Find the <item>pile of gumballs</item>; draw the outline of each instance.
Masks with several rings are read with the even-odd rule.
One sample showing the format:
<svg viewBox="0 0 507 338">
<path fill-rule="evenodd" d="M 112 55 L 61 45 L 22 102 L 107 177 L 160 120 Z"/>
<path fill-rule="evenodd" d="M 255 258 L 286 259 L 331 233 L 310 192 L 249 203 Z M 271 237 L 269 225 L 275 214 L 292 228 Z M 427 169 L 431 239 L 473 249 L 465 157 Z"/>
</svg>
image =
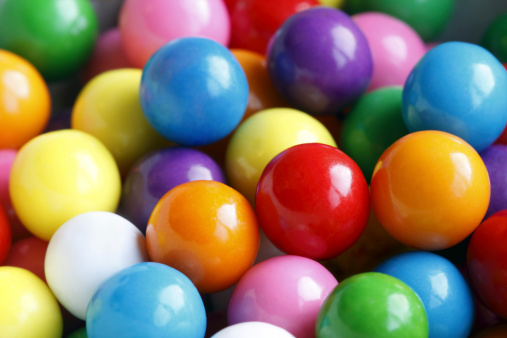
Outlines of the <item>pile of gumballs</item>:
<svg viewBox="0 0 507 338">
<path fill-rule="evenodd" d="M 0 0 L 0 337 L 212 337 L 216 338 L 409 337 L 507 337 L 507 250 L 507 74 L 507 14 L 498 13 L 477 44 L 457 41 L 436 43 L 459 4 L 457 0 L 119 0 L 114 27 L 100 28 L 98 0 Z"/>
</svg>

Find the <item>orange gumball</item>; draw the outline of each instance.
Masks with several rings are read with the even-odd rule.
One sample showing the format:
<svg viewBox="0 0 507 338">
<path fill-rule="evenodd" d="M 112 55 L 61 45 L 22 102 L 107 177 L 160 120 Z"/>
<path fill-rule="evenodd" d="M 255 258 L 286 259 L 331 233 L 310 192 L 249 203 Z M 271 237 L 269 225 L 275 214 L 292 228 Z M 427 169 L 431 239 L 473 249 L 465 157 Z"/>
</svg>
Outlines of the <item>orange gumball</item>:
<svg viewBox="0 0 507 338">
<path fill-rule="evenodd" d="M 463 240 L 475 230 L 482 220 L 487 210 L 490 197 L 490 183 L 486 167 L 479 155 L 468 143 L 453 135 L 438 131 L 420 131 L 408 135 L 398 140 L 383 153 L 376 165 L 371 182 L 371 198 L 375 214 L 382 225 L 394 238 L 407 245 L 424 250 L 441 250 L 452 246 Z"/>
<path fill-rule="evenodd" d="M 14 149 L 18 149 L 28 141 L 42 132 L 47 124 L 50 116 L 51 102 L 48 87 L 40 74 L 33 65 L 24 59 L 10 52 L 0 49 L 0 149 L 10 148 Z"/>
<path fill-rule="evenodd" d="M 226 185 L 215 181 L 193 181 L 179 185 L 164 195 L 155 207 L 149 220 L 146 235 L 147 245 L 150 258 L 154 261 L 168 265 L 184 273 L 194 284 L 201 293 L 210 293 L 224 290 L 235 284 L 252 265 L 256 257 L 259 244 L 259 229 L 255 213 L 247 200 L 238 192 Z"/>
</svg>

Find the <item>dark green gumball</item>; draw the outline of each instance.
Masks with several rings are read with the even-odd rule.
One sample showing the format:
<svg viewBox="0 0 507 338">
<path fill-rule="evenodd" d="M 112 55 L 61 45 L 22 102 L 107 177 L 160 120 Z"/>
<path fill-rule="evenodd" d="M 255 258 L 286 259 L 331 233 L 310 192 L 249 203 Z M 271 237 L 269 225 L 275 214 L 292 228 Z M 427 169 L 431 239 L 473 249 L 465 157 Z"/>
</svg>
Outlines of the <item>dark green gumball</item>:
<svg viewBox="0 0 507 338">
<path fill-rule="evenodd" d="M 499 61 L 503 63 L 507 63 L 507 14 L 503 14 L 497 18 L 490 24 L 485 33 L 481 42 L 482 46 L 489 50 Z"/>
</svg>

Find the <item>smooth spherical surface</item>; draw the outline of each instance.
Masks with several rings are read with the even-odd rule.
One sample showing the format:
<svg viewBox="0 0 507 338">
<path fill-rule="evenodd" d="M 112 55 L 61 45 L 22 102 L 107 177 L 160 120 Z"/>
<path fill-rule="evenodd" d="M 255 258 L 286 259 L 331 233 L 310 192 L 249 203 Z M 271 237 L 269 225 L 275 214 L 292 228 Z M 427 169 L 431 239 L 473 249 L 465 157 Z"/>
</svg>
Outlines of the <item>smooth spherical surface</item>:
<svg viewBox="0 0 507 338">
<path fill-rule="evenodd" d="M 2 264 L 8 255 L 10 250 L 12 241 L 11 232 L 9 221 L 7 214 L 4 209 L 4 208 L 0 203 L 0 265 Z"/>
<path fill-rule="evenodd" d="M 68 311 L 78 318 L 85 320 L 87 307 L 96 289 L 103 281 L 126 267 L 148 260 L 144 236 L 133 224 L 120 216 L 109 212 L 87 212 L 79 215 L 64 223 L 57 231 L 51 239 L 47 249 L 45 261 L 45 273 L 48 284 L 58 300 Z"/>
<path fill-rule="evenodd" d="M 212 336 L 210 338 L 256 338 L 260 337 L 267 338 L 296 338 L 287 331 L 281 328 L 271 324 L 263 322 L 251 321 L 252 322 L 247 322 L 231 325 L 221 330 Z"/>
<path fill-rule="evenodd" d="M 339 337 L 428 337 L 428 322 L 423 303 L 410 287 L 398 279 L 388 275 L 374 272 L 369 272 L 353 276 L 341 282 L 329 296 L 319 311 L 316 327 L 316 338 Z"/>
<path fill-rule="evenodd" d="M 439 45 L 430 50 L 420 61 L 412 71 L 405 85 L 403 93 L 403 117 L 407 127 L 411 132 L 424 130 L 439 130 L 451 133 L 463 139 L 478 151 L 482 151 L 494 142 L 501 134 L 507 124 L 507 98 L 504 94 L 507 90 L 507 73 L 500 62 L 488 51 L 477 45 L 461 42 L 447 42 Z"/>
<path fill-rule="evenodd" d="M 206 315 L 203 303 L 197 290 L 190 280 L 180 272 L 163 264 L 148 262 L 150 263 L 141 263 L 124 269 L 102 283 L 93 296 L 88 307 L 86 318 L 86 333 L 91 337 L 164 337 L 187 338 L 203 338 L 206 327 Z"/>
<path fill-rule="evenodd" d="M 35 67 L 26 60 L 16 55 L 5 50 L 0 50 L 0 93 L 0 149 L 8 148 L 17 149 L 34 137 L 41 133 L 44 129 L 49 119 L 51 108 L 51 100 L 49 91 L 45 82 Z M 2 7 L 0 3 L 0 13 Z"/>
<path fill-rule="evenodd" d="M 83 132 L 72 130 L 62 130 L 41 135 L 33 139 L 20 150 L 12 166 L 9 187 L 13 205 L 21 221 L 33 234 L 42 239 L 48 241 L 57 229 L 65 222 L 75 216 L 88 211 L 115 211 L 119 202 L 121 187 L 120 176 L 114 159 L 104 145 L 94 137 Z"/>
<path fill-rule="evenodd" d="M 158 132 L 168 139 L 179 144 L 191 146 L 210 144 L 223 138 L 234 130 L 242 118 L 247 104 L 248 96 L 248 84 L 245 74 L 237 60 L 227 48 L 212 40 L 203 38 L 192 37 L 179 39 L 165 45 L 156 52 L 146 65 L 143 71 L 140 92 L 141 106 L 148 121 Z"/>
<path fill-rule="evenodd" d="M 47 249 L 48 243 L 36 237 L 28 237 L 13 243 L 8 255 L 3 264 L 4 265 L 17 267 L 25 269 L 33 273 L 46 283 L 46 279 L 44 269 L 44 262 Z"/>
<path fill-rule="evenodd" d="M 39 337 L 58 338 L 62 336 L 63 328 L 63 324 L 62 315 L 57 301 L 46 284 L 32 273 L 24 269 L 14 267 L 0 266 L 0 273 L 0 321 L 0 336 L 5 337 Z"/>
<path fill-rule="evenodd" d="M 494 144 L 480 153 L 481 158 L 486 166 L 490 180 L 491 186 L 491 196 L 486 218 L 501 210 L 507 209 L 507 145 L 499 144 Z"/>
<path fill-rule="evenodd" d="M 296 108 L 311 114 L 331 114 L 340 112 L 363 94 L 369 85 L 373 70 L 372 55 L 366 38 L 358 27 L 349 16 L 340 10 L 328 7 L 320 6 L 293 15 L 283 23 L 275 35 L 268 51 L 268 68 L 270 76 L 275 86 L 285 99 Z"/>
<path fill-rule="evenodd" d="M 402 243 L 423 250 L 439 250 L 448 248 L 462 241 L 475 230 L 482 220 L 487 210 L 490 198 L 490 185 L 486 166 L 476 151 L 463 140 L 453 135 L 438 131 L 423 131 L 410 134 L 397 141 L 382 154 L 375 168 L 372 178 L 370 188 L 372 203 L 376 216 L 385 229 L 394 237 Z"/>
<path fill-rule="evenodd" d="M 469 337 L 474 321 L 474 299 L 470 288 L 460 271 L 448 260 L 438 255 L 428 252 L 410 252 L 395 256 L 376 267 L 374 271 L 390 275 L 407 284 L 419 297 L 423 303 L 428 319 L 430 338 L 450 337 L 465 338 Z"/>
<path fill-rule="evenodd" d="M 492 22 L 490 24 L 486 30 L 481 41 L 481 45 L 490 51 L 500 62 L 505 63 L 507 62 L 507 40 L 506 42 L 507 34 L 507 15 L 503 14 L 498 17 Z"/>
<path fill-rule="evenodd" d="M 227 311 L 229 324 L 231 325 L 243 322 L 259 321 L 273 324 L 286 330 L 297 337 L 314 337 L 315 323 L 319 309 L 327 297 L 338 283 L 335 278 L 329 271 L 316 261 L 300 256 L 285 256 L 275 257 L 257 264 L 244 275 L 234 289 Z"/>
<path fill-rule="evenodd" d="M 360 169 L 352 159 L 335 147 L 318 143 L 308 143 L 294 146 L 278 154 L 265 168 L 258 184 L 256 196 L 256 210 L 260 225 L 272 243 L 284 252 L 319 260 L 332 258 L 339 255 L 355 243 L 361 235 L 367 223 L 370 207 L 368 186 Z"/>
<path fill-rule="evenodd" d="M 148 251 L 152 261 L 166 264 L 184 273 L 196 286 L 200 293 L 210 293 L 224 290 L 235 284 L 254 262 L 259 247 L 259 229 L 256 216 L 248 201 L 239 193 L 225 184 L 214 181 L 202 180 L 181 184 L 164 195 L 157 204 L 150 218 L 146 233 Z"/>
</svg>

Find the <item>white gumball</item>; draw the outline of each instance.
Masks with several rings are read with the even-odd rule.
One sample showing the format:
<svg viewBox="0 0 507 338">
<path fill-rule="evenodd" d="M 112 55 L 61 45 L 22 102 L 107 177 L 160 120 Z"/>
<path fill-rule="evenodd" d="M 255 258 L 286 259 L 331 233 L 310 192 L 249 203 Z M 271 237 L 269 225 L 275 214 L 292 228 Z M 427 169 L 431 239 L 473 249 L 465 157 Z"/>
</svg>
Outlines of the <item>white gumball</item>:
<svg viewBox="0 0 507 338">
<path fill-rule="evenodd" d="M 293 335 L 284 329 L 274 325 L 268 323 L 260 322 L 245 322 L 229 326 L 221 330 L 210 338 L 256 338 L 260 337 L 265 338 L 296 338 Z"/>
</svg>

